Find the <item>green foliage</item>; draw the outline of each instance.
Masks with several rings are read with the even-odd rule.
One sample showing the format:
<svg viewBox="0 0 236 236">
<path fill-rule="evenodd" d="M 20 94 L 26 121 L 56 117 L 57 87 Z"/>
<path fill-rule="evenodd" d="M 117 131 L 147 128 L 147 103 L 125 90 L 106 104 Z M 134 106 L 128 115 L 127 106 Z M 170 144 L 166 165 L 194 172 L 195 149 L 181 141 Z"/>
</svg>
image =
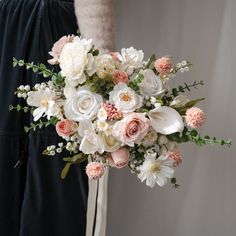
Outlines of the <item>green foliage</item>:
<svg viewBox="0 0 236 236">
<path fill-rule="evenodd" d="M 18 105 L 14 107 L 15 106 L 11 105 L 9 107 L 9 111 L 11 111 L 15 110 L 19 112 L 19 111 L 23 111 L 25 113 L 30 112 L 28 111 L 32 112 L 33 108 L 27 106 L 23 107 L 19 104 Z"/>
<path fill-rule="evenodd" d="M 183 106 L 170 106 L 173 108 L 178 111 L 180 115 L 185 115 L 186 111 L 190 108 L 194 106 L 199 102 L 204 100 L 206 98 L 200 98 L 198 99 L 192 100 L 188 102 Z"/>
<path fill-rule="evenodd" d="M 51 125 L 55 126 L 58 121 L 59 120 L 55 117 L 50 118 L 52 119 L 46 121 L 42 121 L 41 119 L 37 122 L 39 123 L 35 123 L 31 122 L 29 128 L 28 126 L 24 126 L 24 130 L 27 134 L 30 130 L 36 131 L 37 128 L 41 129 L 41 128 L 50 126 Z"/>
<path fill-rule="evenodd" d="M 172 188 L 178 189 L 177 188 L 181 186 L 178 184 L 177 183 L 177 179 L 174 177 L 172 178 L 171 179 Z"/>
<path fill-rule="evenodd" d="M 194 129 L 190 130 L 185 126 L 183 131 L 182 133 L 176 132 L 178 133 L 171 134 L 167 136 L 169 140 L 173 141 L 177 143 L 181 143 L 192 142 L 199 146 L 201 146 L 209 144 L 211 145 L 218 144 L 222 146 L 227 145 L 229 148 L 232 144 L 232 142 L 231 140 L 227 140 L 221 139 L 215 137 L 211 138 L 211 137 L 207 135 L 202 137 L 198 131 Z"/>
<path fill-rule="evenodd" d="M 145 67 L 147 70 L 148 68 L 153 69 L 154 67 L 154 63 L 156 59 L 156 57 L 154 53 L 152 56 L 151 54 L 151 56 L 148 60 L 147 65 Z"/>
<path fill-rule="evenodd" d="M 175 98 L 176 97 L 181 93 L 185 93 L 186 89 L 187 91 L 191 91 L 191 87 L 192 88 L 198 89 L 196 88 L 200 85 L 204 85 L 204 84 L 203 80 L 199 81 L 195 81 L 191 84 L 187 85 L 189 84 L 185 83 L 184 82 L 184 86 L 181 85 L 176 88 L 173 88 L 172 90 L 172 94 Z"/>
<path fill-rule="evenodd" d="M 33 62 L 29 63 L 28 63 L 23 60 L 18 60 L 15 58 L 13 58 L 13 67 L 20 66 L 20 67 L 25 66 L 27 70 L 31 69 L 33 72 L 41 75 L 45 78 L 51 77 L 54 84 L 60 87 L 63 87 L 64 85 L 64 79 L 61 75 L 60 73 L 54 73 L 53 70 L 48 69 L 45 65 L 41 63 L 39 64 L 34 64 Z"/>
<path fill-rule="evenodd" d="M 139 85 L 144 79 L 144 75 L 142 74 L 138 74 L 134 79 L 134 80 L 130 82 L 128 86 L 134 90 L 134 91 L 139 92 Z"/>
<path fill-rule="evenodd" d="M 64 179 L 65 179 L 67 175 L 72 164 L 78 164 L 86 160 L 87 160 L 87 156 L 82 153 L 80 153 L 72 157 L 67 157 L 62 159 L 66 162 L 66 163 L 64 167 L 61 172 L 61 178 Z"/>
</svg>

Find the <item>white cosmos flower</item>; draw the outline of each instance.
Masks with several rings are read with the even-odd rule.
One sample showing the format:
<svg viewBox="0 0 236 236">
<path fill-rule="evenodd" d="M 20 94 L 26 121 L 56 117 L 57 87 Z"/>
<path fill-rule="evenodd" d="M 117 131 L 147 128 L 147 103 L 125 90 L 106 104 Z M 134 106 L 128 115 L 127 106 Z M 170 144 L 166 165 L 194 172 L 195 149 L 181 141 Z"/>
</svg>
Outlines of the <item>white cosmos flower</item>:
<svg viewBox="0 0 236 236">
<path fill-rule="evenodd" d="M 170 107 L 164 106 L 160 106 L 162 107 L 158 107 L 148 112 L 147 114 L 151 122 L 151 126 L 156 130 L 156 132 L 167 135 L 170 134 L 177 132 L 182 132 L 184 128 L 184 125 L 183 120 L 179 113 L 177 111 Z"/>
<path fill-rule="evenodd" d="M 165 91 L 163 87 L 163 84 L 160 78 L 157 76 L 155 74 L 152 69 L 146 69 L 146 70 L 139 72 L 144 76 L 144 80 L 140 83 L 139 87 L 142 94 L 144 95 L 156 97 L 162 95 Z"/>
<path fill-rule="evenodd" d="M 132 47 L 128 48 L 123 48 L 121 51 L 122 63 L 125 67 L 127 71 L 126 71 L 129 75 L 133 73 L 133 69 L 142 67 L 143 57 L 144 59 L 144 54 L 142 50 L 137 50 Z"/>
<path fill-rule="evenodd" d="M 27 104 L 30 106 L 37 107 L 34 111 L 33 113 L 34 119 L 34 121 L 36 121 L 44 115 L 44 114 L 50 116 L 48 117 L 49 119 L 52 111 L 52 104 L 56 96 L 55 92 L 49 89 L 50 88 L 46 88 L 41 90 L 36 91 L 32 91 L 28 92 Z"/>
<path fill-rule="evenodd" d="M 67 96 L 64 107 L 65 114 L 66 118 L 71 119 L 69 120 L 80 121 L 86 119 L 92 120 L 96 118 L 97 114 L 98 111 L 103 100 L 101 96 L 88 90 L 88 88 L 84 86 L 82 87 L 81 87 L 77 90 L 71 90 L 71 94 L 68 93 Z"/>
<path fill-rule="evenodd" d="M 109 94 L 109 101 L 114 104 L 116 108 L 124 113 L 129 113 L 134 111 L 142 106 L 142 104 L 143 98 L 136 93 L 135 91 L 130 88 L 124 83 L 118 83 Z"/>
<path fill-rule="evenodd" d="M 88 55 L 89 50 L 92 48 L 92 40 L 81 39 L 77 36 L 73 41 L 66 44 L 63 48 L 61 52 L 59 60 L 60 62 L 61 74 L 66 77 L 66 82 L 71 84 L 75 86 L 83 83 L 86 81 L 86 77 L 84 73 L 87 65 L 90 69 L 93 59 L 93 55 Z"/>
<path fill-rule="evenodd" d="M 142 165 L 138 167 L 138 169 L 140 173 L 138 174 L 138 178 L 140 178 L 142 182 L 146 180 L 146 185 L 151 186 L 149 187 L 154 187 L 155 183 L 162 187 L 163 186 L 167 183 L 167 179 L 173 177 L 174 173 L 174 169 L 170 168 L 173 166 L 173 160 L 172 160 L 166 156 L 163 155 L 159 156 L 156 160 L 156 153 L 147 153 L 145 159 L 145 160 Z"/>
</svg>

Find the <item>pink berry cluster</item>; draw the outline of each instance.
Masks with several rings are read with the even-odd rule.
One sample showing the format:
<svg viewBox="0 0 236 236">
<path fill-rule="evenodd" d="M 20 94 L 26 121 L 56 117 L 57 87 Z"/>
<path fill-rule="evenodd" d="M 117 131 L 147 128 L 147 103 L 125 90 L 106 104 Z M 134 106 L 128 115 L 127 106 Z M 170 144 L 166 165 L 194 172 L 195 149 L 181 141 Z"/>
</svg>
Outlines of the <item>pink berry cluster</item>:
<svg viewBox="0 0 236 236">
<path fill-rule="evenodd" d="M 102 106 L 105 110 L 107 113 L 107 117 L 108 121 L 110 121 L 117 120 L 122 118 L 122 113 L 115 108 L 115 106 L 107 101 L 106 102 L 102 104 Z"/>
</svg>

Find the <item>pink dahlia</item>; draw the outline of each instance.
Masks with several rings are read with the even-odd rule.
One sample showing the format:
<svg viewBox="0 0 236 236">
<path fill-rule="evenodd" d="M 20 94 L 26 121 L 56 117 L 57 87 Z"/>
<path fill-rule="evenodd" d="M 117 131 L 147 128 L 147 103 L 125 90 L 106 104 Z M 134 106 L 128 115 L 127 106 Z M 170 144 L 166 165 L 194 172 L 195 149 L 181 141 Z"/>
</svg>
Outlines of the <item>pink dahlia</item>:
<svg viewBox="0 0 236 236">
<path fill-rule="evenodd" d="M 118 119 L 122 118 L 122 113 L 115 108 L 115 106 L 107 101 L 104 103 L 103 103 L 102 107 L 104 108 L 107 113 L 107 117 L 108 121 L 118 120 Z"/>
<path fill-rule="evenodd" d="M 160 74 L 161 75 L 165 75 L 169 73 L 172 67 L 171 59 L 168 57 L 163 57 L 158 59 L 157 59 L 154 64 L 155 68 Z"/>
<path fill-rule="evenodd" d="M 174 167 L 179 166 L 182 162 L 182 156 L 180 151 L 176 150 L 172 151 L 167 152 L 168 157 L 174 161 L 173 165 Z"/>
<path fill-rule="evenodd" d="M 189 109 L 186 112 L 185 120 L 186 120 L 187 125 L 188 125 L 193 128 L 197 128 L 199 127 L 205 122 L 206 118 L 205 114 L 200 108 L 196 107 L 193 107 Z"/>
<path fill-rule="evenodd" d="M 87 164 L 86 169 L 86 174 L 87 174 L 89 179 L 97 180 L 97 179 L 101 178 L 105 171 L 104 169 L 104 165 L 102 163 L 96 162 L 91 162 Z"/>
</svg>

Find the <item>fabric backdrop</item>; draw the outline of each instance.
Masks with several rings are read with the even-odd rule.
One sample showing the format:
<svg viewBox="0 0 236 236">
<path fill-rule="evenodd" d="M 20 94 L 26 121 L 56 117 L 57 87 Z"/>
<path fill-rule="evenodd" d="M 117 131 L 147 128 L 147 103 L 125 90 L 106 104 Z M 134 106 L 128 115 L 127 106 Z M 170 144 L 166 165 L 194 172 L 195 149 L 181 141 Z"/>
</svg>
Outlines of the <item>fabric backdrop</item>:
<svg viewBox="0 0 236 236">
<path fill-rule="evenodd" d="M 236 0 L 230 0 L 148 0 L 144 1 L 130 0 L 115 1 L 116 35 L 116 44 L 117 48 L 133 46 L 139 49 L 143 49 L 147 57 L 154 51 L 160 56 L 167 55 L 172 55 L 175 62 L 185 59 L 191 59 L 194 65 L 191 71 L 174 79 L 173 84 L 179 84 L 203 79 L 206 85 L 191 93 L 191 97 L 207 97 L 206 101 L 199 104 L 205 111 L 208 119 L 205 125 L 199 130 L 204 134 L 209 134 L 224 138 L 231 137 L 234 145 L 230 148 L 216 146 L 199 148 L 194 145 L 181 145 L 184 161 L 182 166 L 176 169 L 176 176 L 181 186 L 178 190 L 171 189 L 170 185 L 163 188 L 157 186 L 151 189 L 143 184 L 126 169 L 121 171 L 115 170 L 111 171 L 109 182 L 108 223 L 107 236 L 190 236 L 235 236 L 236 228 L 236 190 L 235 186 L 236 176 L 236 127 L 235 123 L 236 119 L 236 91 L 235 65 L 236 59 L 236 29 L 235 25 L 236 19 Z"/>
</svg>

